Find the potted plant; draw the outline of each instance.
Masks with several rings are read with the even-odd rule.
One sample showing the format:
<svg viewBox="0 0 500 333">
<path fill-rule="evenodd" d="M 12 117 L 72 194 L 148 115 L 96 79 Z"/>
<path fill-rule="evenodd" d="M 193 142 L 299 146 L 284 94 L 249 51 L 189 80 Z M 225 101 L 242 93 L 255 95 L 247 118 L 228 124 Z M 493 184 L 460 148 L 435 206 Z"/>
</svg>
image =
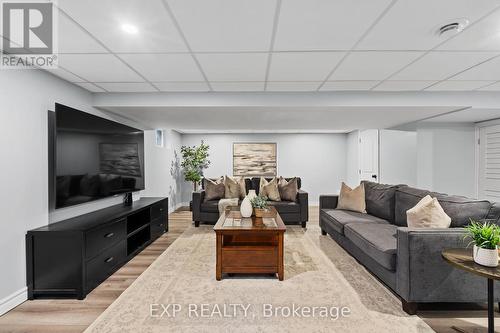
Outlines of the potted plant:
<svg viewBox="0 0 500 333">
<path fill-rule="evenodd" d="M 267 211 L 268 205 L 268 200 L 267 196 L 259 195 L 250 200 L 253 208 L 254 208 L 254 213 L 256 217 L 263 217 L 263 214 Z"/>
<path fill-rule="evenodd" d="M 198 190 L 198 186 L 203 176 L 203 170 L 207 168 L 210 164 L 210 161 L 208 160 L 209 154 L 209 145 L 205 144 L 202 140 L 200 146 L 182 146 L 181 149 L 182 159 L 181 166 L 183 170 L 185 180 L 193 183 L 193 190 L 196 191 Z"/>
<path fill-rule="evenodd" d="M 481 265 L 489 267 L 497 267 L 499 258 L 498 251 L 498 245 L 500 241 L 500 229 L 497 225 L 490 222 L 485 222 L 483 223 L 475 221 L 471 219 L 471 223 L 466 227 L 467 233 L 466 237 L 472 239 L 469 245 L 474 243 L 473 252 L 473 257 L 475 262 Z"/>
</svg>

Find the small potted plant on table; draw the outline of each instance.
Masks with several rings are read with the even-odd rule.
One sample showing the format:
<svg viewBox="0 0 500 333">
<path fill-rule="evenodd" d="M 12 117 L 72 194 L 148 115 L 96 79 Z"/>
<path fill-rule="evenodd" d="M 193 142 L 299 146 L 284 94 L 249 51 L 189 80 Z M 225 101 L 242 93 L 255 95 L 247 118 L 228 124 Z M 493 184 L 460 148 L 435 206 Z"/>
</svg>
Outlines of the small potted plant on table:
<svg viewBox="0 0 500 333">
<path fill-rule="evenodd" d="M 263 215 L 268 209 L 268 200 L 267 196 L 259 195 L 250 200 L 253 208 L 254 208 L 254 213 L 255 217 L 259 217 L 259 218 L 263 217 Z"/>
<path fill-rule="evenodd" d="M 490 222 L 485 222 L 483 223 L 475 221 L 471 219 L 471 223 L 466 227 L 467 233 L 466 237 L 473 239 L 469 244 L 474 244 L 473 251 L 473 257 L 475 262 L 481 265 L 489 267 L 497 267 L 499 259 L 498 250 L 498 245 L 500 241 L 500 227 Z"/>
</svg>

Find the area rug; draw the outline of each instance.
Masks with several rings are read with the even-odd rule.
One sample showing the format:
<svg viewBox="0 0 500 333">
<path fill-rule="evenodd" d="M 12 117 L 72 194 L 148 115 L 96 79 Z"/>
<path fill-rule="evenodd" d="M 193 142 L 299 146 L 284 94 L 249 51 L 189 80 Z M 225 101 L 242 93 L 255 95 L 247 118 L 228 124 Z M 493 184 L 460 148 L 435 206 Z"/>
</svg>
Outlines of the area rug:
<svg viewBox="0 0 500 333">
<path fill-rule="evenodd" d="M 187 229 L 85 332 L 91 333 L 118 332 L 122 333 L 137 332 L 302 332 L 433 332 L 431 328 L 418 317 L 408 315 L 401 311 L 399 301 L 327 236 L 321 236 L 318 226 L 308 227 L 307 231 L 299 227 L 288 227 L 285 236 L 285 280 L 281 282 L 271 276 L 237 276 L 224 278 L 221 282 L 215 280 L 215 234 L 210 226 Z M 336 256 L 331 260 L 332 251 Z"/>
</svg>

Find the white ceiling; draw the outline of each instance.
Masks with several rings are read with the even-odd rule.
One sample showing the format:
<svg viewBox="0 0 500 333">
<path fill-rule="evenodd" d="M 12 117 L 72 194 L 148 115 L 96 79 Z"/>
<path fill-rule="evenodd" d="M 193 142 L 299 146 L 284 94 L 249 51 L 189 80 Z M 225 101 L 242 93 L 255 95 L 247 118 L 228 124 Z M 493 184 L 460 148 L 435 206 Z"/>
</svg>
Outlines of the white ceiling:
<svg viewBox="0 0 500 333">
<path fill-rule="evenodd" d="M 463 110 L 449 113 L 435 117 L 425 120 L 425 122 L 429 123 L 474 123 L 496 119 L 500 119 L 500 109 L 482 108 L 470 108 Z"/>
<path fill-rule="evenodd" d="M 111 0 L 59 0 L 59 69 L 52 73 L 94 92 L 123 92 L 286 91 L 326 91 L 359 90 L 390 91 L 437 91 L 476 90 L 500 91 L 500 2 L 496 0 L 377 0 L 363 1 L 341 0 Z M 440 26 L 464 18 L 470 23 L 461 34 L 442 37 L 435 32 Z M 140 30 L 136 36 L 121 31 L 121 24 L 134 24 Z"/>
</svg>

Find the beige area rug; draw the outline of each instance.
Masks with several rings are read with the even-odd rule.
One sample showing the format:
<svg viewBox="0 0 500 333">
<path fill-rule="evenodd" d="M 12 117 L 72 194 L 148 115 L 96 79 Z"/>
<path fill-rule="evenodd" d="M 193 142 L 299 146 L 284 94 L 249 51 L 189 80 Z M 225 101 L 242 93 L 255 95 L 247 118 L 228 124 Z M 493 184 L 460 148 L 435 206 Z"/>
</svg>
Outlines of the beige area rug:
<svg viewBox="0 0 500 333">
<path fill-rule="evenodd" d="M 186 230 L 86 331 L 95 333 L 116 332 L 296 332 L 433 332 L 431 328 L 418 317 L 406 315 L 400 308 L 400 303 L 395 297 L 331 239 L 321 235 L 318 226 L 308 227 L 307 232 L 299 227 L 288 227 L 285 236 L 285 279 L 282 283 L 273 277 L 243 276 L 226 278 L 221 281 L 215 281 L 215 234 L 209 225 Z"/>
</svg>

